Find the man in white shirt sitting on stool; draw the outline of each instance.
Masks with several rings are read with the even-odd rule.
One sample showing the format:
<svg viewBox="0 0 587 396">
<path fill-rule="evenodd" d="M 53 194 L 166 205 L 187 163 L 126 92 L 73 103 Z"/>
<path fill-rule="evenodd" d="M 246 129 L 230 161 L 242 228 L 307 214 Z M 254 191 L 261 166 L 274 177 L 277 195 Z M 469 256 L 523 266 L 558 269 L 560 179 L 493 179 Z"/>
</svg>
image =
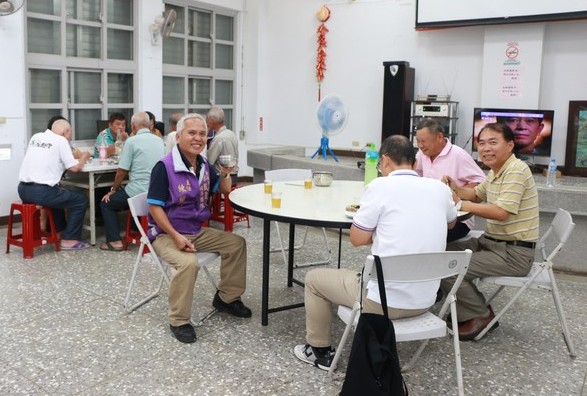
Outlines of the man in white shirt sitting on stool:
<svg viewBox="0 0 587 396">
<path fill-rule="evenodd" d="M 79 172 L 90 157 L 90 153 L 84 151 L 77 161 L 74 157 L 69 142 L 72 136 L 71 125 L 65 120 L 59 120 L 53 123 L 52 129 L 33 135 L 30 141 L 20 170 L 19 177 L 18 193 L 23 202 L 46 206 L 52 209 L 57 232 L 62 232 L 62 238 L 60 244 L 62 250 L 74 250 L 88 248 L 89 244 L 81 241 L 81 235 L 85 214 L 88 204 L 88 200 L 85 195 L 79 192 L 65 189 L 58 185 L 63 173 L 66 169 L 72 172 Z M 66 223 L 64 209 L 68 209 L 68 219 Z"/>
</svg>

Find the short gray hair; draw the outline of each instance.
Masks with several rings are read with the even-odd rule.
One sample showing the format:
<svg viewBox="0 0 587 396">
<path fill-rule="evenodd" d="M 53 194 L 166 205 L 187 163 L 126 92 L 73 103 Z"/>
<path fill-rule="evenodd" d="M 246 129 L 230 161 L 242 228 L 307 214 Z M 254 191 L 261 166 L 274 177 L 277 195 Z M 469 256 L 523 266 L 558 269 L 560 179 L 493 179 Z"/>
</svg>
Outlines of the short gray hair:
<svg viewBox="0 0 587 396">
<path fill-rule="evenodd" d="M 184 116 L 178 121 L 177 126 L 177 134 L 179 135 L 183 130 L 185 126 L 185 122 L 188 120 L 193 119 L 197 119 L 202 121 L 207 132 L 208 129 L 206 121 L 204 116 L 200 114 L 196 113 L 191 113 Z"/>
<path fill-rule="evenodd" d="M 60 119 L 60 120 L 55 121 L 52 126 L 51 131 L 55 133 L 56 134 L 63 136 L 67 133 L 68 130 L 71 130 L 71 126 L 69 122 L 68 121 L 64 119 Z"/>
<path fill-rule="evenodd" d="M 426 128 L 428 128 L 431 132 L 442 133 L 444 136 L 444 128 L 441 123 L 434 119 L 430 118 L 423 118 L 418 124 L 416 128 L 416 130 L 420 130 Z"/>
<path fill-rule="evenodd" d="M 217 122 L 224 124 L 224 122 L 225 118 L 223 109 L 219 107 L 215 106 L 208 111 L 207 115 L 212 121 Z"/>
<path fill-rule="evenodd" d="M 149 115 L 145 112 L 138 112 L 134 114 L 133 115 L 131 119 L 131 124 L 134 124 L 137 128 L 141 129 L 142 128 L 149 128 L 150 124 L 150 120 Z"/>
<path fill-rule="evenodd" d="M 183 117 L 183 113 L 179 112 L 178 112 L 171 114 L 169 117 L 169 126 L 172 127 L 177 127 L 177 124 L 179 120 Z"/>
<path fill-rule="evenodd" d="M 415 150 L 413 145 L 406 136 L 400 135 L 391 135 L 383 141 L 380 151 L 380 156 L 386 155 L 395 163 L 398 165 L 408 165 L 413 166 L 415 162 Z"/>
</svg>

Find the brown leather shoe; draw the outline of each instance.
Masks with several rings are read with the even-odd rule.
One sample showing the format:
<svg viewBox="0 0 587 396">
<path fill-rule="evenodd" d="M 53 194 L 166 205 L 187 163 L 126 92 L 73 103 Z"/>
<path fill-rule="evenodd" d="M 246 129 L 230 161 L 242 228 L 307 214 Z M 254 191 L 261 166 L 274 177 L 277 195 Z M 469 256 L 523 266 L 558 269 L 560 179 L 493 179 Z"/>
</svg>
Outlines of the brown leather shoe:
<svg viewBox="0 0 587 396">
<path fill-rule="evenodd" d="M 488 306 L 489 311 L 489 315 L 486 317 L 478 317 L 468 320 L 464 322 L 459 322 L 458 330 L 459 332 L 459 340 L 464 341 L 473 340 L 493 319 L 495 315 L 491 306 Z M 496 322 L 490 329 L 489 331 L 492 331 L 499 326 L 499 322 Z"/>
</svg>

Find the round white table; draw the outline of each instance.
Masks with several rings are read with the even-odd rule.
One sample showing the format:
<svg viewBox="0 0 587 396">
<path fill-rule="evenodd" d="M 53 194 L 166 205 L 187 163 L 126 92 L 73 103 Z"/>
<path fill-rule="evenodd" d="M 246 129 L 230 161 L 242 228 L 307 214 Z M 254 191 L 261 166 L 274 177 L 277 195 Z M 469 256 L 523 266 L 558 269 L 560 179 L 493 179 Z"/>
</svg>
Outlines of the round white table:
<svg viewBox="0 0 587 396">
<path fill-rule="evenodd" d="M 269 308 L 268 295 L 269 285 L 270 247 L 270 221 L 289 223 L 288 278 L 287 284 L 290 288 L 293 282 L 304 285 L 293 278 L 295 225 L 302 225 L 331 228 L 348 229 L 352 224 L 352 219 L 345 215 L 345 206 L 352 204 L 357 204 L 364 190 L 364 182 L 354 181 L 334 181 L 330 187 L 320 187 L 314 186 L 310 189 L 304 189 L 303 180 L 287 182 L 274 182 L 273 191 L 282 192 L 282 202 L 280 208 L 272 208 L 271 203 L 271 194 L 264 193 L 264 187 L 262 183 L 242 187 L 234 190 L 230 193 L 229 198 L 234 208 L 238 210 L 263 219 L 263 253 L 262 304 L 261 321 L 264 326 L 268 324 L 268 314 L 270 313 L 304 306 L 302 303 L 273 308 Z M 340 237 L 339 239 L 339 267 L 340 265 Z"/>
<path fill-rule="evenodd" d="M 264 183 L 250 185 L 235 189 L 230 193 L 229 198 L 234 208 L 240 211 L 263 219 L 263 250 L 262 291 L 262 304 L 261 321 L 264 326 L 268 324 L 268 314 L 294 308 L 303 307 L 302 303 L 273 308 L 269 308 L 268 294 L 269 288 L 270 244 L 270 221 L 277 221 L 289 224 L 288 275 L 287 286 L 291 287 L 293 282 L 303 285 L 303 283 L 293 279 L 293 273 L 295 234 L 295 225 L 301 225 L 330 228 L 347 229 L 352 226 L 352 219 L 345 214 L 345 207 L 352 204 L 358 204 L 365 187 L 363 181 L 334 181 L 330 187 L 320 187 L 314 186 L 310 189 L 304 189 L 303 180 L 287 182 L 273 182 L 273 191 L 282 192 L 282 202 L 280 208 L 273 208 L 271 204 L 271 194 L 264 193 Z M 470 214 L 463 212 L 459 212 L 459 221 L 467 218 Z M 341 230 L 339 236 L 339 251 L 338 266 L 340 266 Z"/>
</svg>

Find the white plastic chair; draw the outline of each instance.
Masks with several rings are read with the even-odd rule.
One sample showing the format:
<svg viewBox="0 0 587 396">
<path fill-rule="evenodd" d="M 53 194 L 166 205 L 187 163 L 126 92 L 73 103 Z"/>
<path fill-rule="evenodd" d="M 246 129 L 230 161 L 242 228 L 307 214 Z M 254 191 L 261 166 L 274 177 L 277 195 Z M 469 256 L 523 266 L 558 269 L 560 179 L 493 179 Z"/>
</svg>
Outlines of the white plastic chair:
<svg viewBox="0 0 587 396">
<path fill-rule="evenodd" d="M 500 311 L 496 313 L 495 317 L 475 339 L 480 340 L 486 333 L 502 316 L 527 288 L 549 291 L 552 295 L 562 331 L 570 356 L 576 356 L 575 348 L 570 335 L 553 270 L 553 259 L 566 243 L 575 226 L 569 212 L 559 208 L 550 226 L 537 244 L 542 257 L 542 261 L 534 263 L 528 275 L 520 277 L 493 276 L 480 278 L 481 282 L 498 285 L 499 287 L 496 291 L 487 301 L 489 303 L 507 286 L 520 288 Z M 548 253 L 546 249 L 547 243 L 555 247 Z"/>
<path fill-rule="evenodd" d="M 147 194 L 146 192 L 137 195 L 128 199 L 129 208 L 132 216 L 137 228 L 141 234 L 140 245 L 135 262 L 129 286 L 127 292 L 124 306 L 127 313 L 130 313 L 136 309 L 159 295 L 164 281 L 169 285 L 170 279 L 167 269 L 169 266 L 163 260 L 159 259 L 142 226 L 139 218 L 148 214 Z M 144 258 L 143 252 L 147 246 L 149 250 L 151 259 L 159 270 L 162 275 L 157 288 L 147 296 L 132 305 L 130 301 L 132 292 L 135 286 L 136 281 L 139 268 Z M 205 252 L 196 253 L 198 260 L 198 266 L 204 270 L 208 279 L 214 288 L 218 290 L 217 284 L 208 269 L 208 265 L 219 257 L 219 253 Z M 191 318 L 190 321 L 194 326 L 199 326 L 216 312 L 215 308 L 196 323 Z"/>
<path fill-rule="evenodd" d="M 291 181 L 299 182 L 302 189 L 304 180 L 308 178 L 312 178 L 312 171 L 309 169 L 292 169 L 281 169 L 265 171 L 265 178 L 273 181 L 274 182 L 286 182 Z M 325 259 L 313 262 L 298 264 L 294 263 L 293 267 L 297 268 L 320 265 L 325 265 L 330 263 L 332 258 L 332 252 L 329 241 L 327 237 L 325 228 L 322 228 L 322 232 L 328 255 Z M 281 252 L 285 264 L 288 263 L 286 252 L 289 248 L 285 247 L 282 239 L 278 222 L 275 222 L 279 246 L 276 248 L 270 250 L 270 252 Z M 305 227 L 304 233 L 302 241 L 299 245 L 294 246 L 294 250 L 299 250 L 304 246 L 306 241 L 309 227 Z"/>
<path fill-rule="evenodd" d="M 428 343 L 429 339 L 442 337 L 452 334 L 455 360 L 458 394 L 463 395 L 464 391 L 458 332 L 458 323 L 455 294 L 467 271 L 472 252 L 471 250 L 412 254 L 381 257 L 384 278 L 386 282 L 411 283 L 438 280 L 450 277 L 457 276 L 456 280 L 437 316 L 430 311 L 414 317 L 393 320 L 396 338 L 396 342 L 420 340 L 424 340 L 408 363 L 402 367 L 402 372 L 411 369 Z M 342 306 L 338 306 L 338 315 L 347 325 L 341 338 L 329 370 L 330 375 L 335 369 L 351 329 L 356 327 L 361 309 L 361 293 L 365 292 L 369 280 L 377 281 L 377 275 L 374 264 L 374 256 L 368 255 L 363 269 L 362 282 L 362 287 L 352 308 Z M 445 320 L 449 307 L 451 312 L 452 330 L 448 328 Z"/>
</svg>

